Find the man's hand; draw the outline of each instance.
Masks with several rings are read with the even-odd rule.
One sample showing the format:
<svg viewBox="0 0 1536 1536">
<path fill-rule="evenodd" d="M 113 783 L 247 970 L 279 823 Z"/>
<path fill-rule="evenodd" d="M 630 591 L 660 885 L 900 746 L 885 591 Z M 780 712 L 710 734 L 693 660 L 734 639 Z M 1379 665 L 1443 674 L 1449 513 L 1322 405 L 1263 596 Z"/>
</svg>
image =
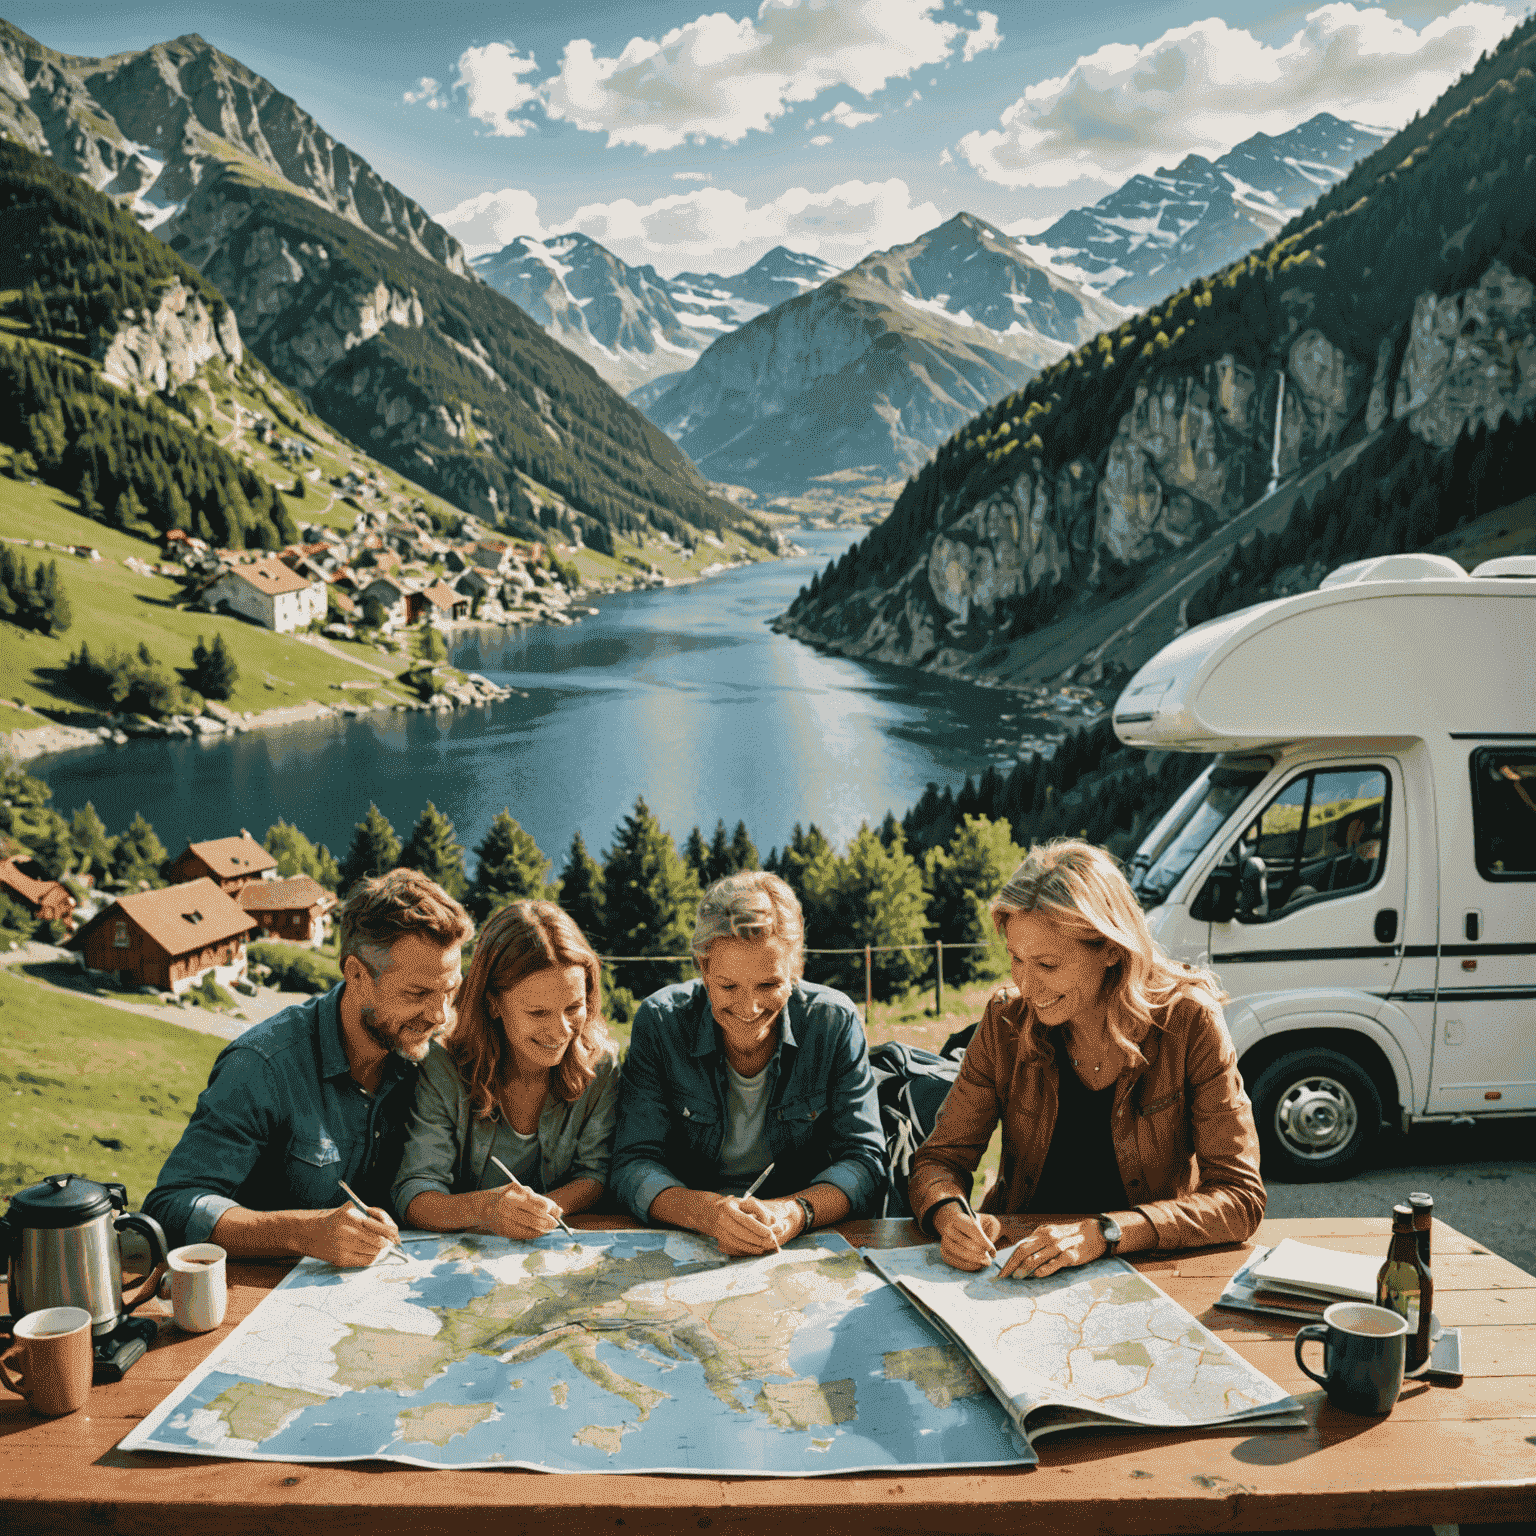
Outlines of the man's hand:
<svg viewBox="0 0 1536 1536">
<path fill-rule="evenodd" d="M 714 1238 L 721 1252 L 731 1257 L 758 1255 L 776 1250 L 795 1233 L 800 1221 L 799 1206 L 793 1201 L 762 1201 L 757 1198 L 720 1197 L 714 1204 L 709 1234 Z"/>
<path fill-rule="evenodd" d="M 513 1182 L 501 1187 L 484 1191 L 485 1208 L 481 1223 L 486 1230 L 510 1239 L 528 1240 L 557 1229 L 562 1212 L 559 1204 L 518 1182 Z"/>
<path fill-rule="evenodd" d="M 371 1206 L 366 1217 L 348 1202 L 334 1209 L 315 1213 L 316 1221 L 306 1237 L 302 1252 L 339 1267 L 350 1268 L 367 1266 L 399 1240 L 398 1228 L 386 1211 Z"/>
<path fill-rule="evenodd" d="M 973 1220 L 957 1200 L 940 1207 L 933 1219 L 933 1226 L 939 1232 L 941 1240 L 941 1256 L 949 1266 L 969 1272 L 981 1270 L 993 1264 L 996 1253 L 996 1241 L 1001 1231 L 1001 1222 L 993 1215 L 977 1215 Z"/>
<path fill-rule="evenodd" d="M 1075 1267 L 1102 1256 L 1108 1246 L 1096 1217 L 1080 1221 L 1041 1226 L 1019 1242 L 1002 1269 L 1001 1279 L 1017 1273 L 1022 1278 L 1047 1276 L 1067 1267 Z"/>
</svg>

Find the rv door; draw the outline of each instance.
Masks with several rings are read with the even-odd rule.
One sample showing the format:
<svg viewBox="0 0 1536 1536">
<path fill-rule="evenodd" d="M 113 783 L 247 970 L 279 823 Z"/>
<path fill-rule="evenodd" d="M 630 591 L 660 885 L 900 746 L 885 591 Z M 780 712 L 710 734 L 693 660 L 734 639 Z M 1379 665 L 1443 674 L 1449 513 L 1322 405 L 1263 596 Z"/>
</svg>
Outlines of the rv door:
<svg viewBox="0 0 1536 1536">
<path fill-rule="evenodd" d="M 1203 891 L 1198 909 L 1212 917 L 1209 934 L 1210 963 L 1234 998 L 1260 992 L 1350 988 L 1383 995 L 1392 990 L 1401 961 L 1409 853 L 1400 766 L 1389 756 L 1297 765 L 1224 853 L 1218 876 L 1206 885 L 1214 894 L 1225 881 L 1226 892 L 1215 908 Z"/>
</svg>

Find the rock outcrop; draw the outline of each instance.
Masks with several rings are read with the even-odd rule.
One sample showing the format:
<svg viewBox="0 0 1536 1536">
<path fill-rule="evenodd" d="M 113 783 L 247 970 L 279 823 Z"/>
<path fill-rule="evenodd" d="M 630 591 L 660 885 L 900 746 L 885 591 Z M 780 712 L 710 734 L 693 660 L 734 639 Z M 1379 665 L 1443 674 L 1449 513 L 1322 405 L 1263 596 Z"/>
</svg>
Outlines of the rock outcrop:
<svg viewBox="0 0 1536 1536">
<path fill-rule="evenodd" d="M 109 343 L 97 352 L 104 378 L 122 388 L 169 393 L 195 378 L 204 365 L 216 358 L 238 368 L 245 352 L 235 314 L 226 307 L 215 317 L 201 296 L 178 280 L 159 295 L 151 312 L 141 314 L 129 309 Z"/>
</svg>

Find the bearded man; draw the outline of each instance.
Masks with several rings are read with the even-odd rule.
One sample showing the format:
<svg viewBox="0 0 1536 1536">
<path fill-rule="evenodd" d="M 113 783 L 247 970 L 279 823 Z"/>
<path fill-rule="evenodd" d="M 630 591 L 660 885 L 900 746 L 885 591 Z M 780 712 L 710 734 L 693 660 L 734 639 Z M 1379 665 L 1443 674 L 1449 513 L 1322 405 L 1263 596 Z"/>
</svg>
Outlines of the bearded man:
<svg viewBox="0 0 1536 1536">
<path fill-rule="evenodd" d="M 189 1123 L 143 1207 L 162 1225 L 172 1245 L 211 1240 L 237 1258 L 312 1256 L 346 1268 L 369 1264 L 399 1237 L 387 1200 L 401 1156 L 414 1100 L 418 1064 L 454 1024 L 453 998 L 461 978 L 461 947 L 473 930 L 464 908 L 428 877 L 407 868 L 356 883 L 337 918 L 342 982 L 321 996 L 291 1006 L 247 1030 L 220 1053 Z M 340 1189 L 345 1181 L 369 1207 L 364 1216 Z"/>
</svg>

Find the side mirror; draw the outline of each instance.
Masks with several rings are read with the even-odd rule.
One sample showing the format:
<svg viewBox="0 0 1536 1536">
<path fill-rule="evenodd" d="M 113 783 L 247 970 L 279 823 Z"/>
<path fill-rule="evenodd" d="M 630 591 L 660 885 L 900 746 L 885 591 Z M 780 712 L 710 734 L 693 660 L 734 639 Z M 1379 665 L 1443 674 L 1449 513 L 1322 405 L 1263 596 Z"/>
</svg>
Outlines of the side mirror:
<svg viewBox="0 0 1536 1536">
<path fill-rule="evenodd" d="M 1238 884 L 1235 868 L 1218 868 L 1208 878 L 1191 905 L 1190 912 L 1194 920 L 1225 924 L 1233 920 L 1237 908 Z"/>
<path fill-rule="evenodd" d="M 1267 867 L 1263 859 L 1255 855 L 1249 855 L 1242 862 L 1239 903 L 1245 916 L 1263 918 L 1269 915 L 1269 907 L 1267 885 Z"/>
</svg>

